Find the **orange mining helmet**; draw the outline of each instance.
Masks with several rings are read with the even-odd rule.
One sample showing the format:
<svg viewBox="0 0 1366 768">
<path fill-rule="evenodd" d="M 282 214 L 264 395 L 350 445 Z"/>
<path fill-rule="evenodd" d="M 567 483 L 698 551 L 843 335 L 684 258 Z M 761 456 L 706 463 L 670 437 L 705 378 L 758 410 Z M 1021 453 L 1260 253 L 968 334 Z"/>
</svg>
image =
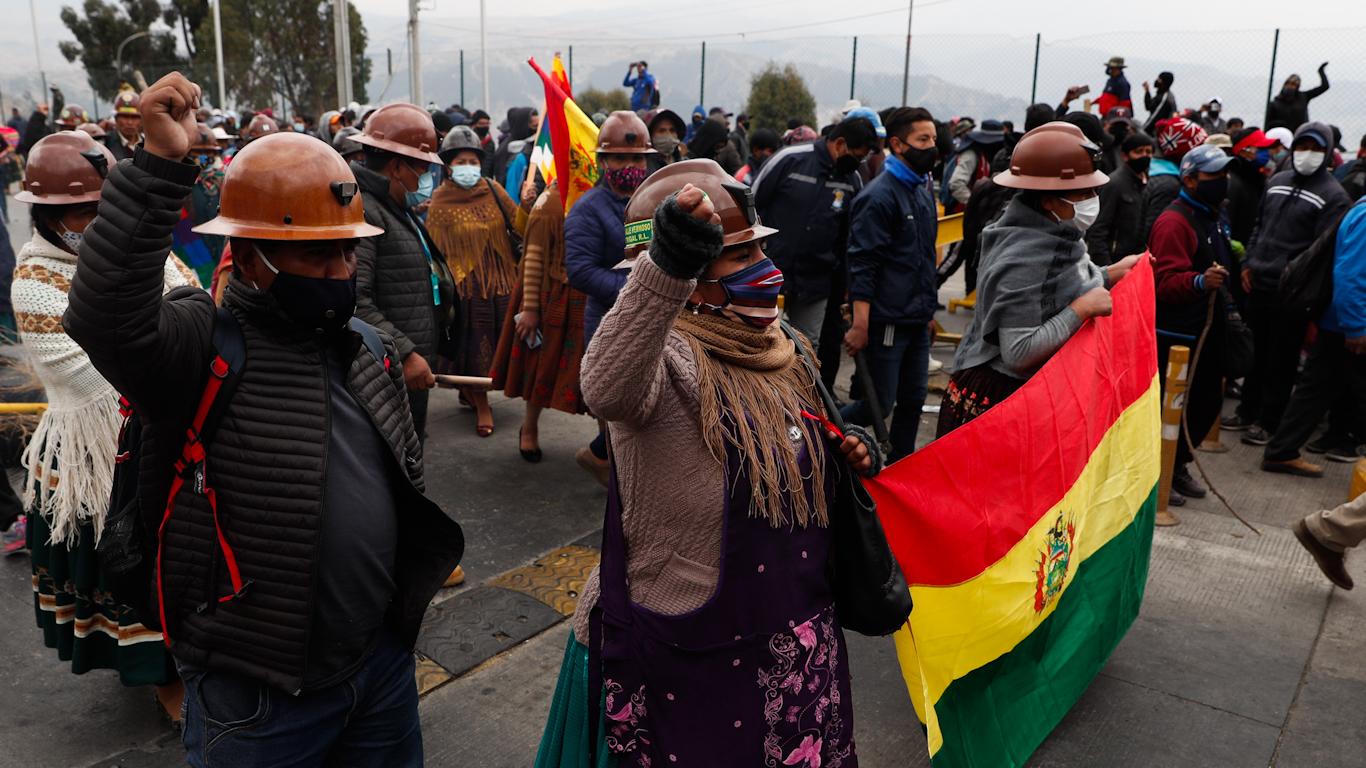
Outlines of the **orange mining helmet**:
<svg viewBox="0 0 1366 768">
<path fill-rule="evenodd" d="M 1057 121 L 1047 123 L 1028 132 L 1018 141 L 1011 158 L 1011 168 L 994 176 L 995 183 L 1008 188 L 1048 191 L 1064 191 L 1096 188 L 1107 183 L 1108 177 L 1095 166 L 1101 149 L 1085 137 L 1080 128 L 1068 122 Z"/>
<path fill-rule="evenodd" d="M 63 205 L 99 201 L 104 178 L 116 161 L 108 149 L 84 131 L 74 130 L 50 134 L 34 144 L 29 154 L 21 190 L 14 198 L 18 202 L 51 205 Z"/>
<path fill-rule="evenodd" d="M 597 152 L 603 153 L 642 154 L 658 154 L 651 146 L 648 129 L 643 121 L 634 112 L 622 110 L 611 113 L 599 128 Z"/>
<path fill-rule="evenodd" d="M 724 246 L 733 246 L 774 235 L 778 230 L 762 225 L 757 216 L 752 189 L 726 173 L 713 159 L 694 159 L 673 163 L 657 171 L 638 187 L 628 201 L 625 213 L 625 259 L 634 259 L 646 250 L 652 238 L 653 215 L 668 196 L 691 184 L 706 193 L 720 218 L 724 236 Z"/>
<path fill-rule="evenodd" d="M 366 119 L 363 132 L 351 137 L 352 141 L 409 157 L 439 164 L 443 162 L 437 153 L 440 143 L 431 114 L 416 105 L 404 103 L 394 103 L 376 110 Z"/>
</svg>

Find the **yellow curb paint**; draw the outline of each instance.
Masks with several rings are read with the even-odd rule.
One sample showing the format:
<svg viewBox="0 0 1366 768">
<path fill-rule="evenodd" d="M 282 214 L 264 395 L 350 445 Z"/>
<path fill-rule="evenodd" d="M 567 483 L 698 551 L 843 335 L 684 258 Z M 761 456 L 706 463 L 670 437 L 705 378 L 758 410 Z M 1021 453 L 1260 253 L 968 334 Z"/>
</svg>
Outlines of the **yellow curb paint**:
<svg viewBox="0 0 1366 768">
<path fill-rule="evenodd" d="M 419 652 L 414 651 L 416 665 L 415 676 L 419 696 L 424 696 L 452 679 L 451 674 L 438 664 Z"/>
<path fill-rule="evenodd" d="M 571 545 L 551 553 L 527 567 L 506 573 L 488 582 L 488 586 L 500 587 L 528 595 L 542 602 L 566 616 L 573 614 L 588 577 L 599 561 L 600 553 L 594 548 Z"/>
</svg>

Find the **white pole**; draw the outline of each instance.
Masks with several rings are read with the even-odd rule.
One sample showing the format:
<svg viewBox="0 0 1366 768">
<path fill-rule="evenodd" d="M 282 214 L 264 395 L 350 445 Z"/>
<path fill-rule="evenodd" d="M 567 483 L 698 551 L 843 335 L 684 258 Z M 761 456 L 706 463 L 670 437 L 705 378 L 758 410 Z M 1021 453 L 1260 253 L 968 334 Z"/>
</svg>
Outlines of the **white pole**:
<svg viewBox="0 0 1366 768">
<path fill-rule="evenodd" d="M 417 0 L 409 0 L 410 19 L 409 23 L 410 75 L 410 98 L 413 103 L 419 106 L 423 106 L 422 80 L 421 73 L 420 48 Z"/>
<path fill-rule="evenodd" d="M 339 111 L 344 111 L 351 100 L 351 58 L 349 42 L 349 0 L 333 0 L 334 23 L 337 76 L 337 96 L 339 103 Z"/>
<path fill-rule="evenodd" d="M 487 52 L 485 0 L 480 0 L 480 20 L 481 50 L 482 86 L 483 102 L 482 108 L 487 112 L 491 111 L 488 69 L 488 59 Z"/>
<path fill-rule="evenodd" d="M 225 91 L 224 61 L 221 22 L 221 0 L 213 0 L 213 15 L 215 40 L 218 101 L 217 107 L 222 110 L 227 110 Z"/>
<path fill-rule="evenodd" d="M 48 89 L 45 74 L 41 60 L 40 43 L 36 21 L 36 12 L 34 4 L 34 0 L 30 0 L 31 19 L 35 43 L 35 51 L 41 83 L 42 90 L 37 99 L 37 102 L 41 103 L 48 100 Z M 51 119 L 55 120 L 57 116 L 53 115 Z"/>
</svg>

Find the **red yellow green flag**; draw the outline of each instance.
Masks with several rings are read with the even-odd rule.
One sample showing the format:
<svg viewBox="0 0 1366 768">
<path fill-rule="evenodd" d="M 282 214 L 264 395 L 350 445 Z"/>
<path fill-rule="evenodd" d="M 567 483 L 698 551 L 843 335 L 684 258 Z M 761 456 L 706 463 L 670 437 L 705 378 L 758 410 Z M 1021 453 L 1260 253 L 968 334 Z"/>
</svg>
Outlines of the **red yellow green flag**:
<svg viewBox="0 0 1366 768">
<path fill-rule="evenodd" d="M 546 99 L 545 122 L 549 124 L 549 137 L 554 159 L 553 177 L 559 185 L 566 213 L 576 200 L 595 185 L 598 179 L 598 170 L 596 162 L 597 126 L 575 103 L 570 95 L 563 68 L 557 56 L 552 66 L 553 74 L 547 75 L 531 57 L 528 63 L 543 81 Z"/>
<path fill-rule="evenodd" d="M 1087 688 L 1138 614 L 1146 581 L 1160 468 L 1159 385 L 1156 368 L 1153 275 L 1146 260 L 1113 288 L 1114 315 L 1089 322 L 1021 389 L 980 417 L 894 465 L 869 484 L 893 550 L 911 586 L 915 606 L 907 625 L 895 637 L 899 659 L 935 768 L 1020 767 Z"/>
</svg>

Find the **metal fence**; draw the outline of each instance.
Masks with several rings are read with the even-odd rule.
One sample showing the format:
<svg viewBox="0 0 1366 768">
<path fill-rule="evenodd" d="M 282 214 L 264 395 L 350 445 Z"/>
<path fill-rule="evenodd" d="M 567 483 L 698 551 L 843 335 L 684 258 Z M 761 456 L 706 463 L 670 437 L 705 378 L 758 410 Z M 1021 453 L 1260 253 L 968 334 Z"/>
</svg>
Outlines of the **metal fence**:
<svg viewBox="0 0 1366 768">
<path fill-rule="evenodd" d="M 912 38 L 908 68 L 905 35 L 884 35 L 682 42 L 663 40 L 559 41 L 548 35 L 499 35 L 488 49 L 490 113 L 500 117 L 511 106 L 540 104 L 543 97 L 540 82 L 524 61 L 533 55 L 544 65 L 560 51 L 576 88 L 620 89 L 629 62 L 646 58 L 659 83 L 663 105 L 685 115 L 699 104 L 743 111 L 753 77 L 771 63 L 795 66 L 817 101 L 819 120 L 828 121 L 850 97 L 876 108 L 903 104 L 927 107 L 938 118 L 961 116 L 1008 119 L 1020 126 L 1030 101 L 1057 103 L 1069 86 L 1086 85 L 1097 98 L 1105 82 L 1104 63 L 1112 56 L 1125 56 L 1137 115 L 1145 118 L 1142 83 L 1155 80 L 1160 71 L 1174 72 L 1173 93 L 1182 109 L 1219 97 L 1225 117 L 1242 117 L 1248 125 L 1262 125 L 1268 96 L 1278 92 L 1288 74 L 1299 73 L 1306 90 L 1318 84 L 1317 65 L 1328 59 L 1331 89 L 1311 104 L 1311 117 L 1340 126 L 1351 150 L 1366 128 L 1366 51 L 1358 43 L 1366 29 L 1344 28 L 1321 30 L 1263 30 L 1220 32 L 1117 32 L 1053 41 L 1029 31 L 1018 35 L 918 35 Z M 424 99 L 442 105 L 481 106 L 483 87 L 477 32 L 433 22 L 423 26 L 422 58 Z M 384 48 L 375 49 L 372 37 L 370 101 L 408 99 L 407 51 L 392 49 L 392 71 Z M 11 105 L 29 108 L 37 88 L 37 72 L 7 72 L 0 76 L 5 110 Z M 62 80 L 49 73 L 49 80 L 63 84 L 69 100 L 89 106 L 90 90 L 76 73 Z"/>
</svg>

